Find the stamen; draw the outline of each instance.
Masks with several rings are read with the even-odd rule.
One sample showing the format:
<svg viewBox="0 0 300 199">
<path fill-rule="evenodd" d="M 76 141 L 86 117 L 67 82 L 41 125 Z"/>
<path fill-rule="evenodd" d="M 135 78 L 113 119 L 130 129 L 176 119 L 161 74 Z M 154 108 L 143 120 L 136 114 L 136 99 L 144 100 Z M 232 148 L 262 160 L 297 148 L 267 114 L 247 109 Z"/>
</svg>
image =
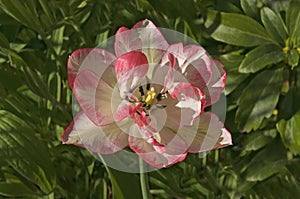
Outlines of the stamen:
<svg viewBox="0 0 300 199">
<path fill-rule="evenodd" d="M 167 95 L 168 91 L 165 92 L 161 93 L 159 93 L 156 98 L 158 101 L 160 101 L 167 98 Z"/>
<path fill-rule="evenodd" d="M 154 97 L 155 99 L 156 93 L 154 87 L 150 87 L 152 88 L 147 92 L 147 96 L 145 100 L 145 102 L 147 105 L 151 105 L 153 102 Z"/>
<path fill-rule="evenodd" d="M 150 83 L 147 83 L 146 85 L 146 89 L 149 90 L 150 90 L 150 85 L 151 87 Z"/>
<path fill-rule="evenodd" d="M 142 86 L 139 86 L 139 91 L 141 96 L 144 96 L 145 94 Z"/>
</svg>

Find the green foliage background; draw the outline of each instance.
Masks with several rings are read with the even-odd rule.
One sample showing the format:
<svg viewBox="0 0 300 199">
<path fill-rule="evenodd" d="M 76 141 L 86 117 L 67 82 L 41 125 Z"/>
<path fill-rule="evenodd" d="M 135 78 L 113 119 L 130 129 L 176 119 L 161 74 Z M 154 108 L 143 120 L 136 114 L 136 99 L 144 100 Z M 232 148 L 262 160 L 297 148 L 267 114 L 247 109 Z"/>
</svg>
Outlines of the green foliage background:
<svg viewBox="0 0 300 199">
<path fill-rule="evenodd" d="M 149 194 L 154 198 L 294 198 L 300 195 L 300 73 L 299 59 L 300 49 L 300 0 L 132 0 L 128 1 L 116 0 L 23 0 L 0 0 L 0 197 L 41 198 L 141 198 L 140 182 L 138 174 L 127 174 L 107 168 L 86 151 L 77 147 L 62 145 L 59 139 L 64 129 L 72 119 L 71 108 L 72 95 L 67 83 L 66 60 L 71 52 L 82 47 L 94 47 L 102 41 L 113 35 L 120 26 L 130 27 L 138 21 L 147 18 L 153 21 L 157 26 L 179 31 L 193 38 L 206 48 L 211 55 L 223 62 L 227 71 L 227 85 L 225 91 L 228 105 L 225 125 L 232 132 L 234 145 L 229 147 L 211 152 L 201 158 L 196 155 L 189 155 L 187 160 L 169 168 L 149 173 Z"/>
</svg>

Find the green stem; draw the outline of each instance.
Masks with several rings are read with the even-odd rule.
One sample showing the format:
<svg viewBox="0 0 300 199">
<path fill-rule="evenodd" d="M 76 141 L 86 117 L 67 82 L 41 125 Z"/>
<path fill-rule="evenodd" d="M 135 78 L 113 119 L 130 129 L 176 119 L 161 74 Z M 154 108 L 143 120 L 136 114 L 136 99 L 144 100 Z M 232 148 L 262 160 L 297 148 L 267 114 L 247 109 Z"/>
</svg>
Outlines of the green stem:
<svg viewBox="0 0 300 199">
<path fill-rule="evenodd" d="M 141 188 L 143 199 L 150 199 L 149 194 L 149 188 L 148 179 L 148 175 L 149 174 L 145 173 L 144 166 L 144 162 L 140 157 L 139 161 L 140 173 L 140 180 Z"/>
</svg>

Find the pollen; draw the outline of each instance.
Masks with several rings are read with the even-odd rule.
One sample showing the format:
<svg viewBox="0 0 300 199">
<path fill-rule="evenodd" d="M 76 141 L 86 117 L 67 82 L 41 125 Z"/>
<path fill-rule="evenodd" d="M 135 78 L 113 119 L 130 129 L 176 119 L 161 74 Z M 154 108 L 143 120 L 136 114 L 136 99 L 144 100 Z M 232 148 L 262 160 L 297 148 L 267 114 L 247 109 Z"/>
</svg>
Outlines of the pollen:
<svg viewBox="0 0 300 199">
<path fill-rule="evenodd" d="M 287 46 L 282 49 L 284 53 L 288 53 L 289 49 L 290 50 L 288 46 Z"/>
<path fill-rule="evenodd" d="M 152 105 L 154 98 L 155 100 L 156 93 L 154 87 L 151 87 L 149 91 L 147 92 L 147 96 L 145 100 L 145 103 L 148 105 Z"/>
</svg>

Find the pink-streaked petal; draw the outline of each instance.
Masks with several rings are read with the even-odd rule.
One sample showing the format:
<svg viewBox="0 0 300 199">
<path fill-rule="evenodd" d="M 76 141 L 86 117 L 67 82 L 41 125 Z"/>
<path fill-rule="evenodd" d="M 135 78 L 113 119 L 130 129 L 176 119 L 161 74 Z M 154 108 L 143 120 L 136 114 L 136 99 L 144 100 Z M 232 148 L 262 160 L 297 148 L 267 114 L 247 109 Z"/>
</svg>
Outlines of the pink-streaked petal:
<svg viewBox="0 0 300 199">
<path fill-rule="evenodd" d="M 171 44 L 166 51 L 161 61 L 161 65 L 165 65 L 168 64 L 172 67 L 174 67 L 176 63 L 176 59 L 178 61 L 178 65 L 181 66 L 185 61 L 187 57 L 184 57 L 183 49 L 183 45 L 180 41 L 180 43 Z"/>
<path fill-rule="evenodd" d="M 223 64 L 219 61 L 217 60 L 213 60 L 212 69 L 213 74 L 212 78 L 207 87 L 203 90 L 205 94 L 206 98 L 206 106 L 209 106 L 217 102 L 220 98 L 221 94 L 224 90 L 226 79 L 226 72 L 225 72 Z"/>
<path fill-rule="evenodd" d="M 80 72 L 77 77 L 74 86 L 74 92 L 75 96 L 79 103 L 82 109 L 87 115 L 90 119 L 96 125 L 106 125 L 115 121 L 113 117 L 111 104 L 112 100 L 113 90 L 109 85 L 94 73 L 86 69 L 86 70 Z"/>
<path fill-rule="evenodd" d="M 185 150 L 186 148 L 185 142 L 178 136 L 174 137 L 174 138 L 170 144 L 163 146 L 158 143 L 152 138 L 144 138 L 140 136 L 140 129 L 137 127 L 132 127 L 129 138 L 129 145 L 132 150 L 137 153 L 140 158 L 141 158 L 150 165 L 157 168 L 167 167 L 184 160 L 187 154 Z"/>
<path fill-rule="evenodd" d="M 133 116 L 133 113 L 134 115 L 136 109 L 134 105 L 130 104 L 129 105 L 127 101 L 124 103 L 119 104 L 117 111 L 114 118 L 116 122 L 119 122 L 125 119 L 125 118 L 129 118 L 129 117 Z"/>
<path fill-rule="evenodd" d="M 129 29 L 125 27 L 120 27 L 122 28 L 119 28 L 115 35 L 115 40 L 114 47 L 116 56 L 120 56 L 123 54 L 133 51 L 141 51 L 142 49 L 142 44 L 140 39 L 138 36 L 138 31 L 134 30 L 129 30 Z"/>
<path fill-rule="evenodd" d="M 136 87 L 140 85 L 143 79 L 147 73 L 149 68 L 147 58 L 143 53 L 134 51 L 124 54 L 117 58 L 115 66 L 115 69 L 117 77 L 118 84 L 121 95 L 124 99 L 127 93 L 131 93 Z"/>
<path fill-rule="evenodd" d="M 178 83 L 174 83 L 172 88 L 169 91 L 170 96 L 173 98 L 178 100 L 178 102 L 175 107 L 178 107 L 182 109 L 182 114 L 186 113 L 184 117 L 190 121 L 189 125 L 192 125 L 195 118 L 198 117 L 203 110 L 205 101 L 203 92 L 198 88 L 193 86 L 189 83 L 185 82 L 182 82 Z"/>
<path fill-rule="evenodd" d="M 160 31 L 151 21 L 146 19 L 137 23 L 133 26 L 132 30 L 138 31 L 142 44 L 142 50 L 148 58 L 148 62 L 154 64 L 158 64 L 161 59 L 165 51 L 168 47 L 169 45 L 168 43 Z"/>
<path fill-rule="evenodd" d="M 78 72 L 85 69 L 89 69 L 97 74 L 102 75 L 109 66 L 113 63 L 116 58 L 114 55 L 107 51 L 103 49 L 95 48 L 83 48 L 75 51 L 69 56 L 67 65 L 68 73 L 68 81 L 71 88 L 73 88 L 76 76 L 77 76 Z M 110 84 L 114 84 L 116 82 L 115 78 L 111 78 L 115 75 L 109 74 L 113 72 L 114 71 L 110 69 L 111 70 L 107 70 L 106 75 L 108 82 L 106 83 Z"/>
<path fill-rule="evenodd" d="M 227 146 L 232 145 L 232 138 L 231 134 L 226 128 L 222 128 L 222 132 L 221 137 L 222 139 L 217 147 L 218 148 L 224 147 Z"/>
<path fill-rule="evenodd" d="M 223 126 L 225 125 L 219 120 L 218 116 L 210 112 L 203 112 L 197 121 L 197 123 L 195 122 L 194 126 L 186 127 L 182 129 L 181 130 L 179 134 L 181 135 L 181 136 L 189 146 L 189 150 L 187 150 L 191 153 L 198 153 L 212 150 L 224 144 L 224 146 L 231 142 L 231 137 L 229 137 L 229 131 L 225 132 Z M 221 142 L 224 141 L 225 143 Z"/>
<path fill-rule="evenodd" d="M 82 147 L 87 149 L 90 151 L 99 153 L 104 154 L 109 154 L 114 153 L 123 149 L 128 145 L 128 136 L 120 130 L 120 128 L 114 123 L 109 125 L 103 126 L 97 126 L 91 121 L 89 119 L 83 112 L 79 112 L 69 126 L 67 128 L 62 137 L 63 144 L 70 144 Z"/>
<path fill-rule="evenodd" d="M 160 31 L 154 24 L 154 23 L 149 20 L 146 19 L 135 24 L 132 28 L 133 29 L 138 29 L 139 33 L 139 37 L 140 37 L 142 42 L 143 48 L 149 48 L 156 49 L 165 50 L 167 49 L 169 45 L 168 43 Z"/>
<path fill-rule="evenodd" d="M 212 62 L 210 58 L 206 53 L 206 52 L 202 47 L 194 45 L 188 45 L 184 47 L 184 55 L 186 58 L 186 60 L 184 64 L 179 66 L 182 72 L 190 83 L 195 86 L 202 90 L 207 86 L 210 81 L 212 77 L 212 70 L 211 68 Z"/>
</svg>

